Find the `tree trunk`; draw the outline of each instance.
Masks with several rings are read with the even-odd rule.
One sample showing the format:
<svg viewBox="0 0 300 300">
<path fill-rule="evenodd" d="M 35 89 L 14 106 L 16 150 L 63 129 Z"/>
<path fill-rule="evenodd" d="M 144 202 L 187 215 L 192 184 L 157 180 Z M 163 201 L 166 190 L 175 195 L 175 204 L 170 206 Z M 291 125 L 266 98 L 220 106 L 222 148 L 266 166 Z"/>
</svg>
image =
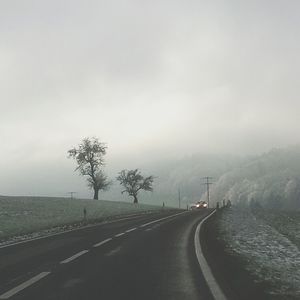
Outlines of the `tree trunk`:
<svg viewBox="0 0 300 300">
<path fill-rule="evenodd" d="M 137 204 L 138 202 L 138 200 L 136 195 L 133 195 L 134 199 L 134 202 L 132 203 Z"/>
<path fill-rule="evenodd" d="M 95 188 L 94 189 L 94 198 L 92 199 L 97 200 L 98 200 L 99 189 Z"/>
</svg>

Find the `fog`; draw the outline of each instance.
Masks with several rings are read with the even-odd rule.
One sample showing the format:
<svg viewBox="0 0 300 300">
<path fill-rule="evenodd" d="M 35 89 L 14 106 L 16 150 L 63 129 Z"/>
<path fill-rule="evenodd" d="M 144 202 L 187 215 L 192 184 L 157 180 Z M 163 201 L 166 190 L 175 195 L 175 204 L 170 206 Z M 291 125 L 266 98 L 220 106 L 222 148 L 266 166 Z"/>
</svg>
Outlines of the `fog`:
<svg viewBox="0 0 300 300">
<path fill-rule="evenodd" d="M 108 146 L 105 169 L 112 177 L 122 168 L 144 168 L 146 172 L 155 172 L 156 167 L 167 161 L 177 161 L 195 155 L 235 155 L 239 156 L 259 154 L 274 148 L 298 143 L 300 102 L 298 98 L 300 86 L 298 82 L 300 66 L 299 54 L 299 13 L 300 3 L 296 1 L 258 1 L 244 2 L 232 0 L 224 1 L 163 1 L 159 2 L 139 1 L 10 1 L 0 2 L 0 90 L 1 116 L 0 194 L 19 195 L 39 195 L 62 196 L 71 191 L 76 191 L 79 197 L 86 197 L 90 195 L 83 178 L 74 173 L 75 166 L 73 161 L 67 159 L 67 150 L 76 145 L 86 136 L 97 137 Z"/>
<path fill-rule="evenodd" d="M 264 154 L 257 157 L 250 158 L 238 164 L 234 167 L 229 169 L 220 176 L 216 181 L 211 190 L 212 206 L 216 206 L 218 201 L 221 206 L 229 201 L 233 204 L 244 206 L 254 206 L 265 207 L 273 209 L 296 210 L 300 210 L 300 146 L 296 147 L 290 147 L 283 149 L 274 149 Z M 206 193 L 203 193 L 202 198 L 207 199 Z"/>
</svg>

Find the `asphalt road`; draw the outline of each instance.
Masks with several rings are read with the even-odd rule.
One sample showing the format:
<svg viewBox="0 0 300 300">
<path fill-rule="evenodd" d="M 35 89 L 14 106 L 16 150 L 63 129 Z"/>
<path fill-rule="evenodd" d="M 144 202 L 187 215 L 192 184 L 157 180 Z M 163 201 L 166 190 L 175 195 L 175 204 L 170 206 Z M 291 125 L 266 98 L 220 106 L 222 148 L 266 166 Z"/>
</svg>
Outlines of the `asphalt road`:
<svg viewBox="0 0 300 300">
<path fill-rule="evenodd" d="M 194 240 L 195 229 L 200 220 L 208 214 L 209 209 L 195 212 L 165 212 L 160 214 L 136 216 L 43 239 L 37 240 L 0 249 L 0 299 L 61 300 L 126 299 L 130 300 L 141 299 L 187 300 L 199 299 L 208 300 L 212 299 L 201 272 L 195 255 Z"/>
</svg>

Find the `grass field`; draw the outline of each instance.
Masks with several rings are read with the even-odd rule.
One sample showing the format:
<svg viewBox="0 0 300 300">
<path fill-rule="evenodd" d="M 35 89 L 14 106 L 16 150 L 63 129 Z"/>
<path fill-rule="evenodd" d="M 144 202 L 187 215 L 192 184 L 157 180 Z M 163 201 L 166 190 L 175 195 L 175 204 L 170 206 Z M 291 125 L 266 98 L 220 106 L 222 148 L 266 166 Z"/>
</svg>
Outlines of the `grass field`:
<svg viewBox="0 0 300 300">
<path fill-rule="evenodd" d="M 77 199 L 63 198 L 37 197 L 14 197 L 0 196 L 0 242 L 17 236 L 35 233 L 37 235 L 39 231 L 45 230 L 48 232 L 55 227 L 68 228 L 84 221 L 84 207 L 87 213 L 85 222 L 90 222 L 101 221 L 114 216 L 139 212 L 144 212 L 156 210 L 160 210 L 162 207 L 141 204 L 135 205 L 131 203 L 106 201 L 102 200 L 97 201 L 95 200 Z"/>
</svg>

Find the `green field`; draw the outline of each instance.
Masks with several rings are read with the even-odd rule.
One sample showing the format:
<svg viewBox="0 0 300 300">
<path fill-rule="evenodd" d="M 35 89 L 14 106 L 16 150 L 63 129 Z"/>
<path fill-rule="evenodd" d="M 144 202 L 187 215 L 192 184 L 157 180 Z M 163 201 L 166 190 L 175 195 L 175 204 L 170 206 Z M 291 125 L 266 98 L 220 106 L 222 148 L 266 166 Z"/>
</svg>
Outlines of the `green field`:
<svg viewBox="0 0 300 300">
<path fill-rule="evenodd" d="M 33 233 L 43 230 L 53 230 L 53 227 L 64 227 L 59 230 L 70 228 L 73 226 L 78 226 L 84 223 L 89 223 L 102 221 L 109 218 L 124 214 L 130 214 L 138 212 L 144 212 L 156 210 L 160 210 L 161 207 L 142 204 L 135 205 L 127 202 L 116 202 L 100 200 L 99 201 L 82 199 L 59 198 L 41 197 L 14 197 L 0 196 L 0 242 L 15 236 Z M 87 213 L 86 221 L 84 220 L 84 207 Z"/>
</svg>

